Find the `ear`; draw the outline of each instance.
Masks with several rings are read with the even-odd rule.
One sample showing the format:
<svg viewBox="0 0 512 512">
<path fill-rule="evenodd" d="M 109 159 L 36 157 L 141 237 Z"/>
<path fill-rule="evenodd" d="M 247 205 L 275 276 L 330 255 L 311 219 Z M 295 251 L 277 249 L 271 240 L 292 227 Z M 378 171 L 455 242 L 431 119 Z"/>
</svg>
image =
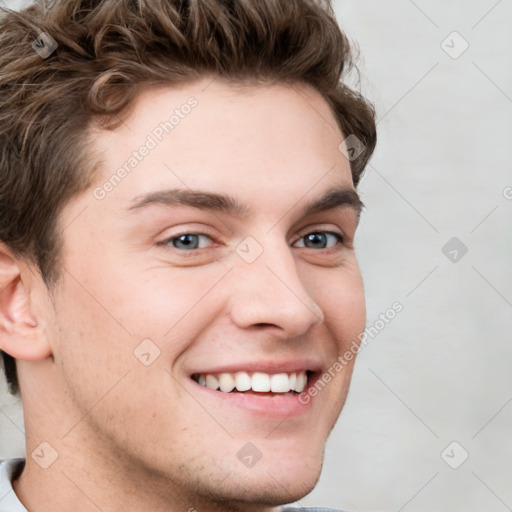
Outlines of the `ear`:
<svg viewBox="0 0 512 512">
<path fill-rule="evenodd" d="M 16 359 L 31 361 L 45 359 L 51 355 L 51 348 L 42 325 L 42 319 L 38 319 L 31 306 L 29 285 L 35 281 L 29 278 L 31 270 L 15 257 L 12 253 L 4 244 L 0 242 L 0 349 Z"/>
</svg>

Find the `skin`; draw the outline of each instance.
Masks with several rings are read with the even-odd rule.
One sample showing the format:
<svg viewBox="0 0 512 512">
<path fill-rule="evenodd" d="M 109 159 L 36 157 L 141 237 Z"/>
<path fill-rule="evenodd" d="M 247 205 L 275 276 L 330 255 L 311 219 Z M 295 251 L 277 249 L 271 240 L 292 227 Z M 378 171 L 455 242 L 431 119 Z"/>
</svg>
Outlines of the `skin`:
<svg viewBox="0 0 512 512">
<path fill-rule="evenodd" d="M 311 491 L 319 478 L 325 442 L 343 407 L 349 387 L 354 359 L 314 398 L 305 413 L 282 419 L 211 400 L 190 378 L 191 371 L 241 363 L 314 360 L 325 372 L 349 347 L 366 325 L 363 286 L 353 245 L 359 215 L 347 204 L 304 217 L 303 206 L 336 186 L 354 190 L 349 163 L 338 147 L 344 138 L 322 96 L 307 86 L 233 86 L 219 79 L 206 78 L 193 84 L 147 90 L 140 96 L 125 123 L 114 131 L 91 130 L 91 149 L 103 159 L 92 187 L 66 205 L 58 221 L 64 237 L 61 279 L 50 295 L 36 270 L 17 259 L 2 245 L 0 263 L 2 284 L 0 347 L 18 359 L 27 437 L 27 465 L 20 478 L 14 482 L 14 490 L 27 509 L 40 512 L 79 511 L 270 511 L 280 504 L 293 502 Z M 252 213 L 248 218 L 187 206 L 154 205 L 129 210 L 135 197 L 172 187 L 231 194 Z M 199 103 L 102 201 L 92 195 L 120 167 L 153 129 L 193 95 Z M 206 233 L 194 255 L 166 241 L 182 233 Z M 159 358 L 146 367 L 132 352 L 146 338 L 160 350 Z M 247 263 L 235 250 L 250 235 L 264 251 L 253 263 Z M 327 248 L 305 246 L 305 234 L 328 231 L 345 235 L 343 244 L 326 235 Z M 59 456 L 46 470 L 30 454 L 45 441 Z M 257 464 L 248 469 L 236 454 L 249 441 L 263 454 Z"/>
</svg>

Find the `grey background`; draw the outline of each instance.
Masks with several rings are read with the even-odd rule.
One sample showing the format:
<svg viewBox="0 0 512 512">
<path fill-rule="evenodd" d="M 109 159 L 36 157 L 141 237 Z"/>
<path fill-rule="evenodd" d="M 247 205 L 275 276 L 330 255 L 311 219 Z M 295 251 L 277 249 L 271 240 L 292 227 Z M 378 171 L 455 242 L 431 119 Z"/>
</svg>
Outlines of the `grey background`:
<svg viewBox="0 0 512 512">
<path fill-rule="evenodd" d="M 365 283 L 369 326 L 397 300 L 403 305 L 403 311 L 374 337 L 359 354 L 347 403 L 327 445 L 324 472 L 316 489 L 300 505 L 334 506 L 348 510 L 398 512 L 446 511 L 488 512 L 512 510 L 512 343 L 512 201 L 504 196 L 512 185 L 512 29 L 512 0 L 334 0 L 341 26 L 360 47 L 361 88 L 377 104 L 379 144 L 359 190 L 367 207 L 359 231 L 357 249 Z M 22 415 L 19 404 L 7 394 L 0 380 L 0 458 L 23 455 Z M 459 240 L 455 246 L 441 250 L 453 236 Z M 461 242 L 469 251 L 462 256 Z"/>
</svg>

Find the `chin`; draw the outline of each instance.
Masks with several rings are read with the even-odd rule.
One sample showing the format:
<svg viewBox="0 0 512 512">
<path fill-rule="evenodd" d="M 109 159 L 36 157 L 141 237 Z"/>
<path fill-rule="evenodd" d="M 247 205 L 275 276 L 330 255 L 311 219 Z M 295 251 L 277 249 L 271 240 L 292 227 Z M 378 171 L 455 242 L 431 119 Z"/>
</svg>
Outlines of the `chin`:
<svg viewBox="0 0 512 512">
<path fill-rule="evenodd" d="M 223 502 L 232 505 L 236 503 L 244 511 L 250 510 L 250 505 L 258 506 L 275 507 L 295 502 L 299 500 L 311 492 L 317 484 L 321 470 L 321 466 L 317 468 L 304 468 L 291 474 L 282 474 L 279 470 L 269 474 L 263 470 L 249 478 L 245 475 L 231 475 L 219 491 L 221 495 L 209 495 L 210 499 L 218 503 Z"/>
<path fill-rule="evenodd" d="M 317 484 L 321 473 L 324 452 L 312 454 L 304 450 L 301 452 L 287 453 L 282 451 L 262 458 L 254 467 L 241 469 L 237 468 L 225 482 L 224 495 L 230 499 L 247 503 L 251 503 L 269 506 L 276 506 L 294 502 L 302 498 L 311 492 Z"/>
</svg>

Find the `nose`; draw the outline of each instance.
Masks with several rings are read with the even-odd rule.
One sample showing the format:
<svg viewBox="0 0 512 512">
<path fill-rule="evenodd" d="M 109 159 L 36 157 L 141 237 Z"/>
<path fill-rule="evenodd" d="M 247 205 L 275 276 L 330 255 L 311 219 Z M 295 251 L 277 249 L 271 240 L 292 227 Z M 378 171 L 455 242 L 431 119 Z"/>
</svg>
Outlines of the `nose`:
<svg viewBox="0 0 512 512">
<path fill-rule="evenodd" d="M 231 277 L 235 281 L 233 293 L 230 298 L 230 314 L 233 321 L 239 328 L 264 327 L 273 326 L 281 338 L 293 338 L 303 335 L 313 326 L 323 322 L 324 318 L 322 310 L 305 287 L 304 281 L 299 274 L 295 259 L 288 246 L 284 243 L 279 243 L 270 248 L 268 243 L 259 258 L 251 264 L 241 260 L 237 261 L 236 270 Z"/>
</svg>

